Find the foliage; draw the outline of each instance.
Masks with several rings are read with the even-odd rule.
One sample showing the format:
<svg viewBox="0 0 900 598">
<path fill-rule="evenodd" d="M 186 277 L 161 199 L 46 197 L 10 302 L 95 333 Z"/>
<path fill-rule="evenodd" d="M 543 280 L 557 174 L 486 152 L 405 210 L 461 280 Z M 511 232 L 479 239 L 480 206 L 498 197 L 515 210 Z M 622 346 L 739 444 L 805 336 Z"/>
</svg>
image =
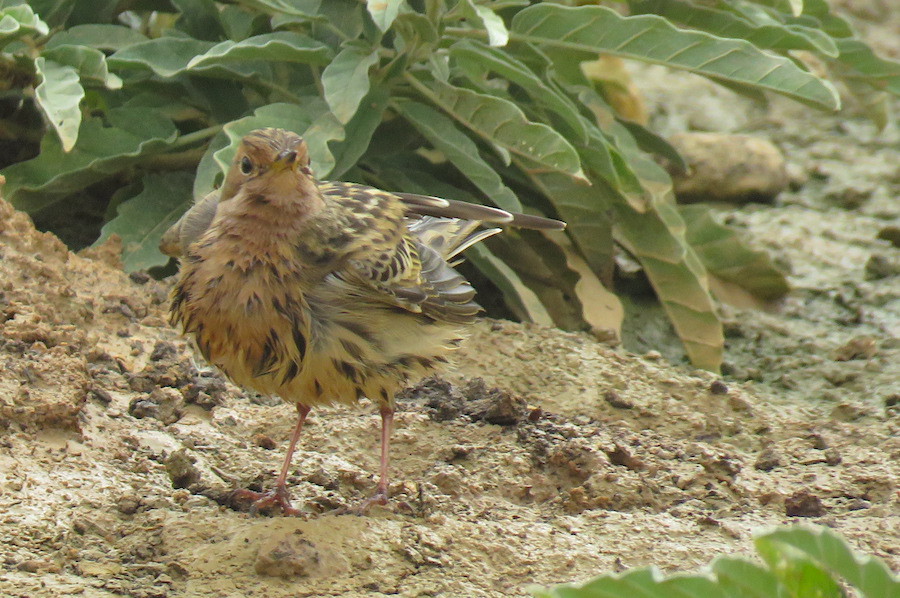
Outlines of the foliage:
<svg viewBox="0 0 900 598">
<path fill-rule="evenodd" d="M 665 576 L 653 567 L 630 570 L 622 573 L 604 575 L 580 585 L 561 585 L 548 590 L 538 590 L 533 594 L 539 598 L 611 598 L 625 596 L 669 598 L 673 596 L 699 598 L 830 598 L 841 598 L 847 595 L 841 585 L 850 584 L 862 598 L 893 598 L 900 595 L 900 580 L 877 558 L 855 554 L 841 537 L 828 529 L 795 526 L 781 528 L 755 537 L 755 545 L 763 564 L 733 557 L 719 557 L 700 573 Z"/>
<path fill-rule="evenodd" d="M 623 119 L 611 105 L 611 88 L 622 73 L 605 73 L 602 57 L 632 58 L 697 73 L 743 93 L 776 92 L 817 108 L 836 109 L 840 101 L 832 85 L 807 69 L 798 51 L 814 56 L 854 86 L 900 93 L 900 65 L 877 58 L 821 0 L 721 0 L 717 2 L 633 0 L 625 9 L 505 0 L 171 0 L 154 3 L 105 0 L 0 0 L 0 65 L 6 73 L 5 100 L 16 108 L 0 124 L 0 135 L 25 143 L 22 153 L 4 158 L 5 194 L 19 208 L 35 213 L 62 201 L 74 201 L 85 188 L 99 183 L 122 190 L 112 195 L 102 238 L 114 232 L 125 237 L 125 264 L 142 268 L 166 263 L 154 246 L 168 222 L 192 200 L 215 188 L 242 134 L 261 125 L 289 128 L 307 137 L 314 170 L 320 178 L 357 180 L 383 188 L 445 196 L 558 217 L 570 222 L 566 237 L 513 232 L 470 254 L 470 259 L 501 289 L 514 313 L 571 328 L 617 331 L 623 310 L 611 293 L 614 240 L 639 260 L 696 366 L 718 369 L 724 339 L 710 291 L 710 271 L 750 295 L 768 299 L 785 291 L 784 279 L 765 261 L 749 259 L 738 238 L 729 234 L 730 254 L 744 260 L 729 264 L 691 243 L 709 221 L 686 222 L 674 203 L 669 176 L 651 157 L 679 160 L 671 146 L 641 124 Z M 44 120 L 38 138 L 28 142 L 34 120 Z"/>
</svg>

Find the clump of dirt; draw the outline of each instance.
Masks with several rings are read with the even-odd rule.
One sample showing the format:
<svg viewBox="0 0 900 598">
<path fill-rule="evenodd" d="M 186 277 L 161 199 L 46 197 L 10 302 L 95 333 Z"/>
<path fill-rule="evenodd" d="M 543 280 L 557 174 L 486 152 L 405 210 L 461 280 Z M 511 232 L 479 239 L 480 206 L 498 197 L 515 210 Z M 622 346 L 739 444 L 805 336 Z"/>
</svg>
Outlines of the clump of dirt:
<svg viewBox="0 0 900 598">
<path fill-rule="evenodd" d="M 210 371 L 164 320 L 168 283 L 125 274 L 116 266 L 114 245 L 81 256 L 68 253 L 56 239 L 33 229 L 28 219 L 0 203 L 0 364 L 0 560 L 0 590 L 10 596 L 214 596 L 264 593 L 268 596 L 379 595 L 524 596 L 527 586 L 585 579 L 601 572 L 654 563 L 671 570 L 697 567 L 718 554 L 748 551 L 753 530 L 798 519 L 834 527 L 859 548 L 899 566 L 897 410 L 850 398 L 840 411 L 819 403 L 799 403 L 757 392 L 750 385 L 667 364 L 656 352 L 642 357 L 600 344 L 586 335 L 497 321 L 479 322 L 449 374 L 425 381 L 402 395 L 393 442 L 394 509 L 375 509 L 369 516 L 335 515 L 333 510 L 357 504 L 373 492 L 378 460 L 378 417 L 373 408 L 319 410 L 309 419 L 288 481 L 305 517 L 258 517 L 230 508 L 231 489 L 271 485 L 296 414 L 291 406 L 246 394 Z"/>
</svg>

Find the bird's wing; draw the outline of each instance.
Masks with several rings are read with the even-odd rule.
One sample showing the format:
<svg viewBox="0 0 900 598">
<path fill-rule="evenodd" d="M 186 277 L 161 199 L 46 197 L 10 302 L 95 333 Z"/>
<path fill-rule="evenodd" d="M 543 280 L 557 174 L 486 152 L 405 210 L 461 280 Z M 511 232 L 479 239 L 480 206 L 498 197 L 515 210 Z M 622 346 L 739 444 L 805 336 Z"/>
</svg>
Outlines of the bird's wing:
<svg viewBox="0 0 900 598">
<path fill-rule="evenodd" d="M 331 276 L 331 280 L 348 286 L 349 291 L 442 321 L 467 322 L 481 309 L 473 300 L 475 290 L 447 261 L 466 248 L 500 230 L 479 230 L 480 220 L 464 220 L 456 218 L 441 218 L 417 214 L 410 218 L 409 204 L 398 195 L 351 183 L 321 183 L 320 189 L 327 200 L 337 206 L 348 222 L 342 228 L 356 231 L 347 258 Z M 480 215 L 507 219 L 506 213 L 490 211 Z M 372 225 L 353 227 L 354 219 L 368 219 Z M 423 205 L 433 200 L 425 197 L 418 202 Z M 382 218 L 371 220 L 373 213 L 381 214 Z"/>
<path fill-rule="evenodd" d="M 206 195 L 187 210 L 178 221 L 165 232 L 161 239 L 159 247 L 161 252 L 172 257 L 178 257 L 184 254 L 186 249 L 190 244 L 199 239 L 209 227 L 215 217 L 220 197 L 220 190 L 214 190 Z"/>
</svg>

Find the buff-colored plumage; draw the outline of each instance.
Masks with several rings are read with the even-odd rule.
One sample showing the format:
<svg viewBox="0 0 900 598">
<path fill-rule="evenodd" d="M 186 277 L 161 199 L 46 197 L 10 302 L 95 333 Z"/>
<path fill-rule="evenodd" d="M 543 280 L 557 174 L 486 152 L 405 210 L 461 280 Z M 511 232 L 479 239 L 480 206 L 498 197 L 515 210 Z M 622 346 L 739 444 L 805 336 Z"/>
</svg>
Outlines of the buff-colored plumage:
<svg viewBox="0 0 900 598">
<path fill-rule="evenodd" d="M 351 403 L 364 396 L 380 405 L 385 424 L 383 428 L 382 476 L 376 502 L 387 500 L 387 443 L 395 392 L 436 369 L 462 339 L 465 326 L 473 321 L 479 309 L 471 285 L 448 264 L 465 248 L 501 230 L 478 228 L 482 222 L 510 223 L 531 228 L 562 228 L 561 222 L 431 197 L 386 192 L 358 184 L 319 182 L 311 174 L 306 144 L 298 135 L 274 128 L 251 132 L 242 141 L 222 188 L 199 201 L 166 235 L 161 246 L 167 253 L 183 255 L 180 278 L 172 293 L 171 320 L 195 338 L 203 356 L 239 385 L 297 404 L 300 418 L 275 495 L 253 495 L 263 507 L 274 503 L 291 513 L 284 484 L 291 453 L 309 406 L 340 402 Z"/>
</svg>

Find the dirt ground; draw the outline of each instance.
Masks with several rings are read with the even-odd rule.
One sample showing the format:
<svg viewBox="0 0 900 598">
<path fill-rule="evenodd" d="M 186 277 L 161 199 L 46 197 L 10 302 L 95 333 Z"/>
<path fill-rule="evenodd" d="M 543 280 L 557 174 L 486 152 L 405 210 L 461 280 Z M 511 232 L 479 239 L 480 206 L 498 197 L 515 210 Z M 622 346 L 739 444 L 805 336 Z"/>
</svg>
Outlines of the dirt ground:
<svg viewBox="0 0 900 598">
<path fill-rule="evenodd" d="M 490 320 L 479 322 L 449 373 L 405 394 L 393 439 L 394 506 L 363 517 L 328 513 L 372 494 L 377 468 L 377 415 L 371 406 L 315 411 L 302 437 L 289 482 L 295 499 L 309 514 L 298 518 L 254 516 L 229 506 L 231 488 L 268 486 L 277 472 L 294 419 L 293 407 L 242 392 L 209 370 L 165 320 L 168 284 L 118 270 L 114 246 L 75 256 L 50 234 L 36 232 L 26 216 L 0 205 L 0 595 L 20 597 L 419 596 L 470 597 L 525 596 L 529 586 L 583 580 L 596 574 L 655 563 L 667 571 L 695 569 L 722 553 L 751 553 L 754 530 L 801 520 L 834 528 L 856 547 L 900 569 L 900 253 L 896 238 L 900 217 L 900 145 L 896 128 L 880 134 L 862 118 L 816 114 L 781 101 L 764 110 L 709 87 L 711 105 L 695 102 L 697 81 L 650 69 L 639 75 L 659 127 L 749 132 L 772 139 L 786 154 L 796 185 L 773 205 L 727 208 L 727 218 L 788 270 L 795 290 L 776 313 L 725 309 L 728 375 L 720 377 L 684 366 L 659 317 L 651 313 L 629 334 L 640 355 L 598 343 L 587 335 Z"/>
</svg>

